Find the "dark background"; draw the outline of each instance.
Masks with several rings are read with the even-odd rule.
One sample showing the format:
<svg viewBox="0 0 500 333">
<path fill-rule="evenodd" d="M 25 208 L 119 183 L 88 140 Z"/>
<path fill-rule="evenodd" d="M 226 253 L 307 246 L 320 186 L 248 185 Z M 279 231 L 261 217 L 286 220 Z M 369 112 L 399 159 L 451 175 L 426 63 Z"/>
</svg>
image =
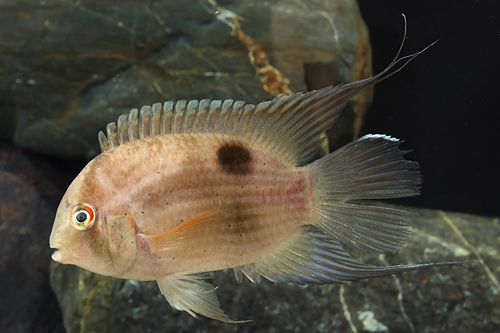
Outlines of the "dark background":
<svg viewBox="0 0 500 333">
<path fill-rule="evenodd" d="M 498 99 L 500 92 L 499 78 L 500 70 L 500 4 L 496 1 L 383 1 L 359 0 L 360 9 L 368 27 L 372 45 L 374 73 L 382 71 L 396 54 L 404 31 L 402 12 L 408 17 L 408 35 L 403 51 L 403 55 L 417 52 L 439 38 L 438 43 L 414 60 L 399 73 L 376 86 L 373 103 L 361 133 L 379 133 L 391 135 L 404 140 L 402 149 L 414 149 L 406 156 L 420 163 L 424 181 L 421 197 L 400 199 L 393 202 L 418 206 L 485 215 L 500 215 L 498 200 L 500 160 L 499 151 L 500 109 Z"/>
</svg>

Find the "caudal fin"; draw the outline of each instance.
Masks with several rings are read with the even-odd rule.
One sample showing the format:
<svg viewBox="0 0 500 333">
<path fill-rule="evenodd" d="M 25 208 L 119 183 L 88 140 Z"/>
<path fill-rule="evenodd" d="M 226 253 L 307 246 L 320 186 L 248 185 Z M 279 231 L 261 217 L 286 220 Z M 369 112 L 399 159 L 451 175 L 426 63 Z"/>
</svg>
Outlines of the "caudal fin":
<svg viewBox="0 0 500 333">
<path fill-rule="evenodd" d="M 406 241 L 411 232 L 412 225 L 406 220 L 412 213 L 400 210 L 383 207 L 359 205 L 346 202 L 359 199 L 379 199 L 405 197 L 418 195 L 422 180 L 418 169 L 419 163 L 403 159 L 405 152 L 399 149 L 400 140 L 383 135 L 374 135 L 370 134 L 350 143 L 334 152 L 325 156 L 309 165 L 313 169 L 315 207 L 317 214 L 317 218 L 313 224 L 343 243 L 363 252 L 374 253 L 392 253 L 397 251 Z"/>
</svg>

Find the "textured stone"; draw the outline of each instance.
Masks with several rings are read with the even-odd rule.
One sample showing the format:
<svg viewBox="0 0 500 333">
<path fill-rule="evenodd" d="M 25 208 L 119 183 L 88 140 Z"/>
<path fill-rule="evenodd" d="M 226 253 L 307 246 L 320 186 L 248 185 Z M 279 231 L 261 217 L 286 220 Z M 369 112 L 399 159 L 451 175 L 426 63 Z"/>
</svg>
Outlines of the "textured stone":
<svg viewBox="0 0 500 333">
<path fill-rule="evenodd" d="M 175 0 L 141 1 L 5 0 L 0 3 L 0 89 L 3 93 L 0 97 L 0 137 L 12 137 L 19 146 L 54 155 L 90 158 L 98 153 L 97 132 L 132 108 L 168 100 L 191 99 L 239 99 L 254 103 L 270 99 L 274 96 L 360 79 L 371 75 L 371 53 L 366 29 L 354 0 L 300 1 L 286 0 L 253 1 Z M 371 89 L 356 98 L 332 132 L 332 146 L 336 147 L 352 139 L 359 129 L 367 104 L 371 98 Z"/>
<path fill-rule="evenodd" d="M 31 153 L 26 153 L 6 142 L 0 141 L 0 285 L 2 289 L 0 304 L 0 332 L 63 332 L 62 318 L 56 298 L 50 287 L 49 280 L 49 270 L 50 256 L 53 251 L 48 246 L 48 240 L 56 209 L 62 195 L 75 172 L 71 167 L 69 163 L 51 159 Z M 78 165 L 75 169 L 82 167 Z"/>
<path fill-rule="evenodd" d="M 337 285 L 319 286 L 301 286 L 293 284 L 274 284 L 268 281 L 255 285 L 246 280 L 241 284 L 237 284 L 231 273 L 216 272 L 213 284 L 219 286 L 218 293 L 223 307 L 232 319 L 252 319 L 252 322 L 238 325 L 223 323 L 203 317 L 197 320 L 185 312 L 175 312 L 161 295 L 155 282 L 137 282 L 100 276 L 73 266 L 52 264 L 51 282 L 63 310 L 64 321 L 67 332 L 94 331 L 121 332 L 150 331 L 205 332 L 231 332 L 237 330 L 243 332 L 280 332 L 284 331 L 329 332 L 369 331 L 374 332 L 494 332 L 500 327 L 500 287 L 497 279 L 500 275 L 500 232 L 499 219 L 422 209 L 415 209 L 420 215 L 413 220 L 417 227 L 415 233 L 399 254 L 383 257 L 363 256 L 364 261 L 377 265 L 469 260 L 481 260 L 469 270 L 461 267 L 446 267 L 434 268 L 375 279 L 360 281 L 342 286 Z"/>
</svg>

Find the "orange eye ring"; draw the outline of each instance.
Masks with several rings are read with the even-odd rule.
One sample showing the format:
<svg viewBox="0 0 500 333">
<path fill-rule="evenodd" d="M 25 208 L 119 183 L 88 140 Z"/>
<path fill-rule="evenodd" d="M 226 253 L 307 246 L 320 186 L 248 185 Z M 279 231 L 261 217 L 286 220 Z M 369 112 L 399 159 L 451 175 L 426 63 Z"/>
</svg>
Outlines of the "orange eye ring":
<svg viewBox="0 0 500 333">
<path fill-rule="evenodd" d="M 72 226 L 79 230 L 87 230 L 91 228 L 94 224 L 96 216 L 96 212 L 94 207 L 92 205 L 84 203 L 79 203 L 74 205 L 72 209 L 71 218 L 71 222 Z"/>
</svg>

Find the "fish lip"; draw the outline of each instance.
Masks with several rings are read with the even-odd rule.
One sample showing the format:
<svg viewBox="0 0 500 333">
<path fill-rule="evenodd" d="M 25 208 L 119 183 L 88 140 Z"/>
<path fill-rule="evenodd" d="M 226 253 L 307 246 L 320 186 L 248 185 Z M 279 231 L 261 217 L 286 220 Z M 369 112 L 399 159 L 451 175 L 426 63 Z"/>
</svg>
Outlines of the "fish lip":
<svg viewBox="0 0 500 333">
<path fill-rule="evenodd" d="M 57 244 L 50 244 L 50 248 L 57 250 L 52 254 L 51 258 L 55 261 L 64 264 L 72 262 L 76 259 L 78 259 L 82 257 L 78 255 L 77 255 L 71 251 L 66 251 L 66 250 L 63 245 Z"/>
<path fill-rule="evenodd" d="M 50 244 L 50 248 L 57 250 L 52 254 L 51 258 L 54 260 L 54 261 L 62 263 L 63 259 L 63 249 L 62 245 L 58 244 Z"/>
<path fill-rule="evenodd" d="M 61 262 L 62 260 L 62 251 L 60 249 L 56 249 L 56 251 L 52 254 L 51 258 L 55 261 L 57 262 Z"/>
</svg>

